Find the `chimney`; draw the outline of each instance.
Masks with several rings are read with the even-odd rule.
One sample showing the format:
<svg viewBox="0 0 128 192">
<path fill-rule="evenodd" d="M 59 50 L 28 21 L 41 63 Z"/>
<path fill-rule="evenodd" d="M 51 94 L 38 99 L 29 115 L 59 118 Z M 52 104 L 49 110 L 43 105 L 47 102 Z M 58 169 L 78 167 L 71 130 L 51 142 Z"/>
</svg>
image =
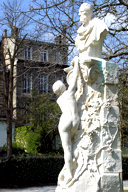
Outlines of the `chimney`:
<svg viewBox="0 0 128 192">
<path fill-rule="evenodd" d="M 55 43 L 57 44 L 61 44 L 62 42 L 62 38 L 60 34 L 59 36 L 55 37 Z"/>
<path fill-rule="evenodd" d="M 66 27 L 68 26 L 64 25 L 62 27 L 61 35 L 60 35 L 56 37 L 55 38 L 55 42 L 56 44 L 65 45 L 66 43 Z"/>
<path fill-rule="evenodd" d="M 19 30 L 16 26 L 12 26 L 11 31 L 11 37 L 16 38 L 18 38 L 19 34 Z"/>
<path fill-rule="evenodd" d="M 4 32 L 3 37 L 7 38 L 7 29 L 5 29 Z"/>
<path fill-rule="evenodd" d="M 67 27 L 64 23 L 63 25 L 62 28 L 63 26 L 62 33 L 62 38 L 63 44 L 66 44 L 66 33 Z"/>
</svg>

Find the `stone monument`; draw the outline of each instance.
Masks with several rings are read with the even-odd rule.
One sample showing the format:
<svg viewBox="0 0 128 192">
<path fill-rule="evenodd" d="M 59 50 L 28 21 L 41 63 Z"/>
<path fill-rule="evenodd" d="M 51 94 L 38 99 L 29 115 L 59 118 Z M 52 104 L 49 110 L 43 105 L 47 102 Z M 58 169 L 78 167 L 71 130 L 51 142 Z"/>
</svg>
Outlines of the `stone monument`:
<svg viewBox="0 0 128 192">
<path fill-rule="evenodd" d="M 75 43 L 79 52 L 79 57 L 75 57 L 72 62 L 72 66 L 65 69 L 67 73 L 67 81 L 69 86 L 67 90 L 64 84 L 60 81 L 55 82 L 53 86 L 53 90 L 58 96 L 57 102 L 62 110 L 62 114 L 60 118 L 59 126 L 58 126 L 64 152 L 64 156 L 65 164 L 58 177 L 58 185 L 55 192 L 122 192 L 122 184 L 121 179 L 122 165 L 120 145 L 119 124 L 118 92 L 118 81 L 117 64 L 106 61 L 101 58 L 102 46 L 107 33 L 108 33 L 108 29 L 104 21 L 96 18 L 92 18 L 93 6 L 84 2 L 79 9 L 80 22 L 83 23 L 78 30 Z"/>
</svg>

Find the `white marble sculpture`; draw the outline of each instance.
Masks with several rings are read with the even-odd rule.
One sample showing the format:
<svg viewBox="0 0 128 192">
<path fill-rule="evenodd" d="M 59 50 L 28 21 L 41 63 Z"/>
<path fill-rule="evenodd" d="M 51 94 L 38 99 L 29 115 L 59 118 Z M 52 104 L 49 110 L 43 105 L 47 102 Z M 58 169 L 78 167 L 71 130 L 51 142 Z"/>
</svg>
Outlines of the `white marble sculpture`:
<svg viewBox="0 0 128 192">
<path fill-rule="evenodd" d="M 75 57 L 71 67 L 64 69 L 67 73 L 67 81 L 69 85 L 67 92 L 65 86 L 61 83 L 55 83 L 53 87 L 54 92 L 60 95 L 57 101 L 62 111 L 62 115 L 60 119 L 59 130 L 64 150 L 64 155 L 65 163 L 63 168 L 58 177 L 58 185 L 55 192 L 122 192 L 121 175 L 122 170 L 121 165 L 121 154 L 118 128 L 119 124 L 119 115 L 117 89 L 118 84 L 117 65 L 111 62 L 108 62 L 101 58 L 102 47 L 104 39 L 108 31 L 106 24 L 103 21 L 96 18 L 92 19 L 92 11 L 93 7 L 87 3 L 83 3 L 81 6 L 79 11 L 80 21 L 82 25 L 77 32 L 76 43 L 79 53 L 79 57 Z M 75 86 L 77 87 L 75 92 Z"/>
<path fill-rule="evenodd" d="M 75 100 L 76 85 L 79 68 L 78 63 L 78 56 L 77 58 L 76 56 L 72 62 L 73 66 L 74 64 L 73 77 L 67 90 L 66 89 L 66 88 L 62 81 L 59 80 L 54 83 L 53 85 L 53 89 L 54 93 L 58 95 L 59 97 L 57 100 L 57 102 L 61 109 L 62 113 L 61 117 L 60 118 L 58 129 L 59 129 L 59 133 L 61 138 L 63 149 L 64 149 L 65 171 L 66 176 L 65 183 L 68 183 L 72 178 L 72 161 L 73 163 L 72 154 L 72 144 L 74 137 L 79 125 L 79 117 L 78 112 L 76 98 Z M 64 174 L 62 171 L 59 177 L 61 178 L 59 179 L 63 178 Z"/>
<path fill-rule="evenodd" d="M 94 57 L 101 57 L 102 47 L 103 42 L 105 37 L 108 32 L 108 29 L 106 25 L 103 20 L 97 19 L 99 18 L 93 18 L 92 20 L 93 6 L 86 3 L 83 3 L 80 8 L 79 11 L 80 21 L 82 24 L 77 31 L 77 35 L 75 43 L 79 51 L 79 55 L 80 59 L 82 56 L 84 59 L 89 56 Z"/>
</svg>

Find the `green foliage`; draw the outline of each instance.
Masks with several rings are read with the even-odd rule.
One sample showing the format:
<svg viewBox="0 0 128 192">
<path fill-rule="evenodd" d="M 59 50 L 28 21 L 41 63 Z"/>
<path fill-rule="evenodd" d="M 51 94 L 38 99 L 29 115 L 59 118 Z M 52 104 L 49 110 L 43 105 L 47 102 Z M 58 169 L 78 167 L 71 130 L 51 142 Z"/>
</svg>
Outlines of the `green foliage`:
<svg viewBox="0 0 128 192">
<path fill-rule="evenodd" d="M 18 155 L 24 154 L 25 152 L 23 146 L 22 146 L 19 144 L 15 142 L 12 143 L 12 148 L 13 154 Z"/>
<path fill-rule="evenodd" d="M 27 126 L 18 127 L 16 130 L 16 134 L 15 136 L 17 145 L 18 145 L 24 148 L 26 152 L 33 154 L 50 152 L 54 150 L 56 148 L 54 143 L 55 139 L 58 134 L 58 123 L 60 112 L 60 110 L 58 106 L 55 102 L 56 101 L 51 101 L 51 95 L 49 94 L 41 94 L 43 95 L 38 95 L 36 96 L 32 95 L 30 99 L 30 101 L 28 105 L 28 112 L 26 117 L 28 124 Z"/>
<path fill-rule="evenodd" d="M 14 155 L 24 155 L 25 153 L 24 149 L 22 145 L 14 141 L 12 144 L 12 151 Z M 0 152 L 0 156 L 2 157 L 6 156 L 7 152 L 7 145 L 5 145 L 1 148 Z"/>
<path fill-rule="evenodd" d="M 122 150 L 122 154 L 125 159 L 125 157 L 128 158 L 128 148 L 127 147 L 123 147 Z"/>
<path fill-rule="evenodd" d="M 0 187 L 7 187 L 16 185 L 17 186 L 22 186 L 39 185 L 43 185 L 56 184 L 57 182 L 58 175 L 64 164 L 63 157 L 32 157 L 29 156 L 25 157 L 13 157 L 9 159 L 6 159 L 0 160 Z"/>
<path fill-rule="evenodd" d="M 128 115 L 128 75 L 127 71 L 123 70 L 122 70 L 119 77 L 119 100 L 120 116 L 120 121 L 121 119 L 120 126 L 121 130 L 122 142 L 122 146 L 124 147 L 128 147 L 128 117 L 127 119 Z"/>
<path fill-rule="evenodd" d="M 38 152 L 38 147 L 40 147 L 41 143 L 41 137 L 39 133 L 35 132 L 32 131 L 30 126 L 23 126 L 21 127 L 16 129 L 16 133 L 15 136 L 16 142 L 15 142 L 17 147 L 23 149 L 28 153 L 33 154 L 37 154 Z"/>
</svg>

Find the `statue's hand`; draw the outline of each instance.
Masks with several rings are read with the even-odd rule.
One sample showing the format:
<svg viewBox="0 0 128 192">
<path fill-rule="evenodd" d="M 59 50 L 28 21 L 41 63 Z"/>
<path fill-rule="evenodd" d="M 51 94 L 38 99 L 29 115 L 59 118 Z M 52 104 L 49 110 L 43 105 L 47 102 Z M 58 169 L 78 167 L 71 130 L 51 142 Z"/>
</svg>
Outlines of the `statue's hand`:
<svg viewBox="0 0 128 192">
<path fill-rule="evenodd" d="M 79 61 L 79 57 L 77 56 L 75 56 L 73 60 L 71 62 L 72 66 L 77 65 L 78 65 Z"/>
</svg>

